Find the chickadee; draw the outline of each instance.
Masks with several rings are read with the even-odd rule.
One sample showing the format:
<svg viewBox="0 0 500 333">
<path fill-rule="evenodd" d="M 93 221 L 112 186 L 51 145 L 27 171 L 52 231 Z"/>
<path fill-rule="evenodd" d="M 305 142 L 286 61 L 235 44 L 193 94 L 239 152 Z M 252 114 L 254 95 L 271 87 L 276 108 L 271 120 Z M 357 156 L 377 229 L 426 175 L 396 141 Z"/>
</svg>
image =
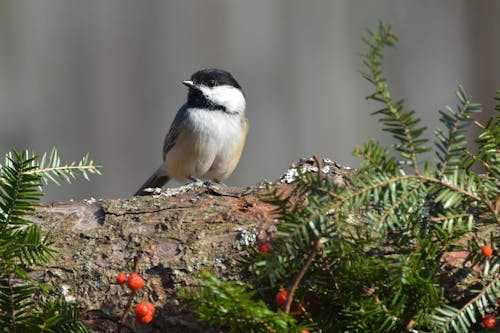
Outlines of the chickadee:
<svg viewBox="0 0 500 333">
<path fill-rule="evenodd" d="M 163 149 L 163 163 L 156 171 L 139 189 L 134 195 L 146 195 L 145 189 L 161 187 L 167 183 L 171 178 L 178 180 L 187 180 L 204 179 L 218 181 L 224 180 L 232 174 L 241 156 L 249 128 L 249 123 L 245 113 L 246 103 L 244 95 L 239 84 L 230 73 L 219 69 L 204 69 L 194 73 L 189 80 L 181 82 L 189 88 L 187 102 L 178 111 L 165 139 Z"/>
</svg>

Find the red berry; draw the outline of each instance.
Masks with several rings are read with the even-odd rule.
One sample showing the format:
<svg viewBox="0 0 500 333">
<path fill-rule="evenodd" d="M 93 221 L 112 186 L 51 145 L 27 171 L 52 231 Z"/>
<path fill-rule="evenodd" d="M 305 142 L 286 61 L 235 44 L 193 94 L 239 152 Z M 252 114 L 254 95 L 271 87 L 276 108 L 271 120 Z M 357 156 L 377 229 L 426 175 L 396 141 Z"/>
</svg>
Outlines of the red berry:
<svg viewBox="0 0 500 333">
<path fill-rule="evenodd" d="M 134 291 L 140 289 L 144 285 L 144 281 L 140 275 L 136 273 L 131 273 L 127 280 L 127 287 Z"/>
<path fill-rule="evenodd" d="M 275 302 L 277 306 L 281 307 L 285 305 L 287 300 L 287 291 L 283 289 L 276 294 L 275 298 Z"/>
<path fill-rule="evenodd" d="M 308 330 L 302 330 L 302 333 L 310 333 L 310 331 Z"/>
<path fill-rule="evenodd" d="M 486 328 L 491 329 L 495 328 L 497 324 L 497 321 L 496 317 L 492 314 L 486 314 L 484 318 L 483 319 L 483 323 Z"/>
<path fill-rule="evenodd" d="M 127 281 L 127 277 L 125 273 L 121 273 L 117 275 L 116 279 L 116 283 L 120 285 L 124 284 Z"/>
<path fill-rule="evenodd" d="M 493 250 L 490 246 L 486 245 L 482 247 L 482 255 L 486 257 L 488 257 L 492 256 L 493 252 Z"/>
<path fill-rule="evenodd" d="M 259 252 L 264 253 L 270 253 L 272 250 L 272 245 L 268 242 L 263 242 L 258 248 Z"/>
<path fill-rule="evenodd" d="M 144 324 L 146 324 L 152 321 L 153 317 L 153 313 L 150 312 L 143 316 L 137 316 L 136 314 L 136 320 L 141 323 Z"/>
</svg>

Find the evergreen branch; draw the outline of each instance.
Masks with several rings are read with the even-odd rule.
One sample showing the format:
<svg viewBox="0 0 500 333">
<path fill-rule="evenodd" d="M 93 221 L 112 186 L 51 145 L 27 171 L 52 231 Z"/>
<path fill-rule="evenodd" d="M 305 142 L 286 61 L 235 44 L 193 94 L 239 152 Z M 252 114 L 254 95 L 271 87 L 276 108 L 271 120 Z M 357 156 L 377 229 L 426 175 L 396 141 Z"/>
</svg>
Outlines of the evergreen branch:
<svg viewBox="0 0 500 333">
<path fill-rule="evenodd" d="M 59 299 L 52 300 L 47 300 L 40 303 L 40 308 L 33 313 L 34 319 L 34 326 L 40 329 L 40 332 L 60 332 L 88 333 L 87 329 L 80 320 L 80 310 L 78 306 L 74 304 L 69 304 Z"/>
<path fill-rule="evenodd" d="M 447 106 L 448 113 L 440 111 L 441 116 L 440 121 L 445 125 L 448 130 L 448 134 L 446 137 L 443 133 L 441 129 L 435 129 L 435 134 L 440 142 L 436 145 L 442 154 L 437 153 L 440 162 L 438 165 L 439 170 L 437 174 L 442 175 L 448 174 L 458 169 L 459 163 L 464 156 L 465 148 L 467 147 L 467 143 L 464 129 L 472 121 L 470 115 L 480 111 L 480 107 L 476 104 L 472 104 L 471 97 L 467 95 L 461 85 L 456 93 L 461 104 L 458 112 Z M 465 121 L 465 126 L 461 124 Z"/>
<path fill-rule="evenodd" d="M 49 167 L 36 170 L 27 173 L 25 174 L 39 175 L 43 175 L 51 173 L 59 173 L 67 171 L 70 175 L 77 171 L 82 173 L 84 176 L 87 172 L 100 174 L 99 166 L 91 165 L 77 166 L 73 165 L 62 165 L 64 166 L 53 167 Z M 89 177 L 84 177 L 87 179 Z"/>
<path fill-rule="evenodd" d="M 57 176 L 62 178 L 75 176 L 77 172 L 85 173 L 99 173 L 91 169 L 87 170 L 87 166 L 92 166 L 93 162 L 86 155 L 77 166 L 73 163 L 65 170 L 59 168 L 60 161 L 54 148 L 51 153 L 49 164 L 46 168 L 40 168 L 37 156 L 26 151 L 21 154 L 14 150 L 6 154 L 5 163 L 0 168 L 0 332 L 5 332 L 4 328 L 8 328 L 10 332 L 31 332 L 36 328 L 42 331 L 51 332 L 59 331 L 70 332 L 87 332 L 86 328 L 79 322 L 79 312 L 75 307 L 65 305 L 61 303 L 41 300 L 45 295 L 45 284 L 34 281 L 25 270 L 31 265 L 47 262 L 51 259 L 55 250 L 51 248 L 50 234 L 42 236 L 40 226 L 26 218 L 34 213 L 35 206 L 42 194 L 41 189 L 42 182 Z M 76 171 L 70 168 L 74 166 L 83 169 Z M 38 298 L 34 297 L 35 292 L 39 292 Z M 45 164 L 45 154 L 41 161 Z"/>
<path fill-rule="evenodd" d="M 2 232 L 6 232 L 11 224 L 18 224 L 24 221 L 18 218 L 26 215 L 30 215 L 34 210 L 34 206 L 33 202 L 39 199 L 40 194 L 33 190 L 40 184 L 40 177 L 26 174 L 34 169 L 30 164 L 34 158 L 28 159 L 26 155 L 22 155 L 14 151 L 14 153 L 6 157 L 7 164 L 0 169 L 0 175 L 6 180 L 0 184 L 0 210 L 3 214 L 0 217 L 0 221 L 2 224 Z"/>
<path fill-rule="evenodd" d="M 467 191 L 458 186 L 452 184 L 443 180 L 428 176 L 422 175 L 403 175 L 386 179 L 373 184 L 370 184 L 350 193 L 342 198 L 341 200 L 320 210 L 310 217 L 311 221 L 322 215 L 326 215 L 330 212 L 337 211 L 345 204 L 353 199 L 361 197 L 365 194 L 373 192 L 376 188 L 384 188 L 391 184 L 400 183 L 405 180 L 416 180 L 419 187 L 424 183 L 433 183 L 456 192 L 475 201 L 481 201 L 481 198 L 473 193 Z"/>
<path fill-rule="evenodd" d="M 478 311 L 484 316 L 485 310 L 486 295 L 492 293 L 500 297 L 500 278 L 498 275 L 482 289 L 476 296 L 472 298 L 463 306 L 459 309 L 450 306 L 446 306 L 436 309 L 432 319 L 435 324 L 439 326 L 437 333 L 444 332 L 442 333 L 449 332 L 452 327 L 457 331 L 454 327 L 461 327 L 465 333 L 476 321 L 475 312 Z M 436 315 L 439 311 L 444 317 Z"/>
<path fill-rule="evenodd" d="M 304 228 L 310 226 L 309 221 L 315 221 L 323 217 L 330 215 L 334 212 L 336 221 L 342 220 L 341 212 L 341 208 L 346 205 L 353 209 L 359 210 L 361 202 L 358 200 L 373 192 L 378 189 L 383 189 L 388 187 L 392 184 L 399 184 L 408 180 L 415 181 L 414 187 L 418 188 L 426 183 L 432 183 L 440 186 L 445 189 L 449 190 L 452 197 L 450 198 L 447 191 L 441 190 L 442 196 L 438 198 L 444 200 L 448 199 L 450 203 L 457 199 L 453 194 L 459 194 L 467 198 L 476 202 L 483 202 L 481 197 L 456 185 L 452 182 L 446 179 L 440 179 L 433 177 L 422 175 L 402 175 L 385 179 L 372 184 L 365 184 L 358 189 L 351 192 L 347 192 L 344 196 L 339 197 L 335 202 L 329 204 L 325 203 L 316 210 L 300 219 L 300 224 L 293 222 L 289 226 L 294 228 L 285 232 L 283 228 L 287 226 L 286 223 L 279 225 L 279 232 L 281 236 L 285 236 L 289 239 L 296 239 L 298 236 L 301 240 L 304 233 Z M 366 197 L 367 205 L 372 205 L 370 197 Z M 324 233 L 316 237 L 328 237 L 328 233 Z M 354 201 L 360 202 L 353 206 L 348 204 Z M 298 214 L 298 210 L 295 210 L 294 214 Z M 303 242 L 309 241 L 304 239 Z"/>
<path fill-rule="evenodd" d="M 71 179 L 75 179 L 78 174 L 80 174 L 87 180 L 89 180 L 89 174 L 95 174 L 100 175 L 101 173 L 99 165 L 94 165 L 94 161 L 90 159 L 88 154 L 85 154 L 78 163 L 73 162 L 69 164 L 61 165 L 61 160 L 55 147 L 51 149 L 49 154 L 44 153 L 39 162 L 35 154 L 31 154 L 27 151 L 24 152 L 25 155 L 30 157 L 30 162 L 31 170 L 23 172 L 28 175 L 37 175 L 41 176 L 41 180 L 46 184 L 50 181 L 60 186 L 58 179 L 71 183 Z M 9 161 L 11 154 L 9 153 L 6 157 L 6 162 L 3 167 L 9 166 Z M 0 184 L 6 181 L 4 178 L 0 176 Z M 2 167 L 0 164 L 0 170 Z"/>
<path fill-rule="evenodd" d="M 25 216 L 32 215 L 37 202 L 41 195 L 36 189 L 40 186 L 40 177 L 37 175 L 32 175 L 26 174 L 36 168 L 31 164 L 36 157 L 28 157 L 27 153 L 20 154 L 16 151 L 8 155 L 6 165 L 0 170 L 0 174 L 7 180 L 3 183 L 0 183 L 0 223 L 2 231 L 2 237 L 0 237 L 0 261 L 11 262 L 14 258 L 18 258 L 22 262 L 30 264 L 34 264 L 40 261 L 46 262 L 51 253 L 47 242 L 41 241 L 40 232 L 40 227 L 32 222 L 24 218 Z"/>
<path fill-rule="evenodd" d="M 390 207 L 386 208 L 384 214 L 380 216 L 375 223 L 375 230 L 378 230 L 380 225 L 386 220 L 391 213 L 392 212 L 404 202 L 413 195 L 420 189 L 423 184 L 422 182 L 418 183 L 417 183 L 416 187 L 411 190 L 403 195 L 390 206 Z"/>
<path fill-rule="evenodd" d="M 255 291 L 249 291 L 246 287 L 233 282 L 222 282 L 211 274 L 205 273 L 201 275 L 202 285 L 197 293 L 190 290 L 184 289 L 179 295 L 185 302 L 195 307 L 202 321 L 217 325 L 228 326 L 232 332 L 244 331 L 247 332 L 298 332 L 300 327 L 296 324 L 294 319 L 281 311 L 275 312 L 269 310 L 263 301 L 255 301 Z"/>
<path fill-rule="evenodd" d="M 396 162 L 393 157 L 389 156 L 387 149 L 383 147 L 378 143 L 373 140 L 369 140 L 363 147 L 357 147 L 354 152 L 354 156 L 358 157 L 363 158 L 363 162 L 365 167 L 367 165 L 373 168 L 377 171 L 387 173 L 396 173 L 398 170 L 398 166 Z M 364 170 L 360 171 L 363 172 Z"/>
<path fill-rule="evenodd" d="M 407 179 L 417 180 L 421 180 L 421 181 L 433 183 L 449 189 L 471 199 L 475 201 L 481 201 L 481 197 L 478 196 L 473 193 L 469 192 L 454 184 L 450 182 L 433 177 L 422 175 L 404 175 L 390 179 L 386 182 L 378 184 L 381 186 Z"/>
<path fill-rule="evenodd" d="M 485 177 L 493 177 L 497 179 L 500 178 L 500 115 L 497 114 L 489 119 L 486 124 L 482 124 L 478 121 L 473 121 L 474 125 L 479 128 L 482 132 L 477 138 L 478 148 L 479 151 L 475 159 L 479 161 L 486 169 Z M 495 111 L 500 111 L 500 105 L 496 105 Z M 496 95 L 500 96 L 500 90 L 498 90 Z M 496 100 L 500 101 L 500 97 L 495 97 Z"/>
<path fill-rule="evenodd" d="M 403 112 L 403 101 L 394 102 L 391 96 L 381 67 L 383 58 L 382 51 L 385 47 L 392 46 L 397 39 L 391 31 L 390 25 L 386 25 L 379 23 L 379 34 L 368 31 L 372 40 L 364 39 L 370 50 L 363 57 L 369 73 L 362 73 L 363 77 L 373 84 L 375 92 L 366 98 L 383 103 L 386 107 L 373 113 L 386 116 L 380 120 L 386 127 L 382 130 L 390 132 L 393 137 L 401 143 L 393 147 L 400 153 L 403 158 L 410 161 L 416 174 L 420 174 L 418 163 L 417 154 L 428 151 L 430 149 L 422 145 L 429 140 L 420 137 L 427 127 L 416 127 L 421 119 L 414 117 L 414 111 Z"/>
</svg>

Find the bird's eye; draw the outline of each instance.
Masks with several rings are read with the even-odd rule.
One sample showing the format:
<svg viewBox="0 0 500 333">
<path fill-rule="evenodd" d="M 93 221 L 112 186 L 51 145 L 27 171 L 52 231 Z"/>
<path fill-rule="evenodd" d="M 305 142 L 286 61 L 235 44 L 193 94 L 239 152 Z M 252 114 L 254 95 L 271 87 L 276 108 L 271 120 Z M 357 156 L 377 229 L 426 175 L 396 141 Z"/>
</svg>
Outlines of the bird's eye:
<svg viewBox="0 0 500 333">
<path fill-rule="evenodd" d="M 215 80 L 211 79 L 213 80 L 209 80 L 208 82 L 208 86 L 210 87 L 214 87 L 216 83 Z"/>
</svg>

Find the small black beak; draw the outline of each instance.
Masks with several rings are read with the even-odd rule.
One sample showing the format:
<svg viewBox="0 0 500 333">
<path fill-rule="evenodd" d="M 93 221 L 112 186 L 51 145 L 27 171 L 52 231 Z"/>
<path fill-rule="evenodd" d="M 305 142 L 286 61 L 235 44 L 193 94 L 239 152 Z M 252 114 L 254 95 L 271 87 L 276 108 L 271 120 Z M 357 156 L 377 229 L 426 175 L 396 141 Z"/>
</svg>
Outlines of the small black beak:
<svg viewBox="0 0 500 333">
<path fill-rule="evenodd" d="M 195 89 L 196 87 L 196 85 L 192 82 L 194 81 L 187 80 L 186 81 L 182 81 L 183 84 L 189 88 L 191 88 Z"/>
</svg>

